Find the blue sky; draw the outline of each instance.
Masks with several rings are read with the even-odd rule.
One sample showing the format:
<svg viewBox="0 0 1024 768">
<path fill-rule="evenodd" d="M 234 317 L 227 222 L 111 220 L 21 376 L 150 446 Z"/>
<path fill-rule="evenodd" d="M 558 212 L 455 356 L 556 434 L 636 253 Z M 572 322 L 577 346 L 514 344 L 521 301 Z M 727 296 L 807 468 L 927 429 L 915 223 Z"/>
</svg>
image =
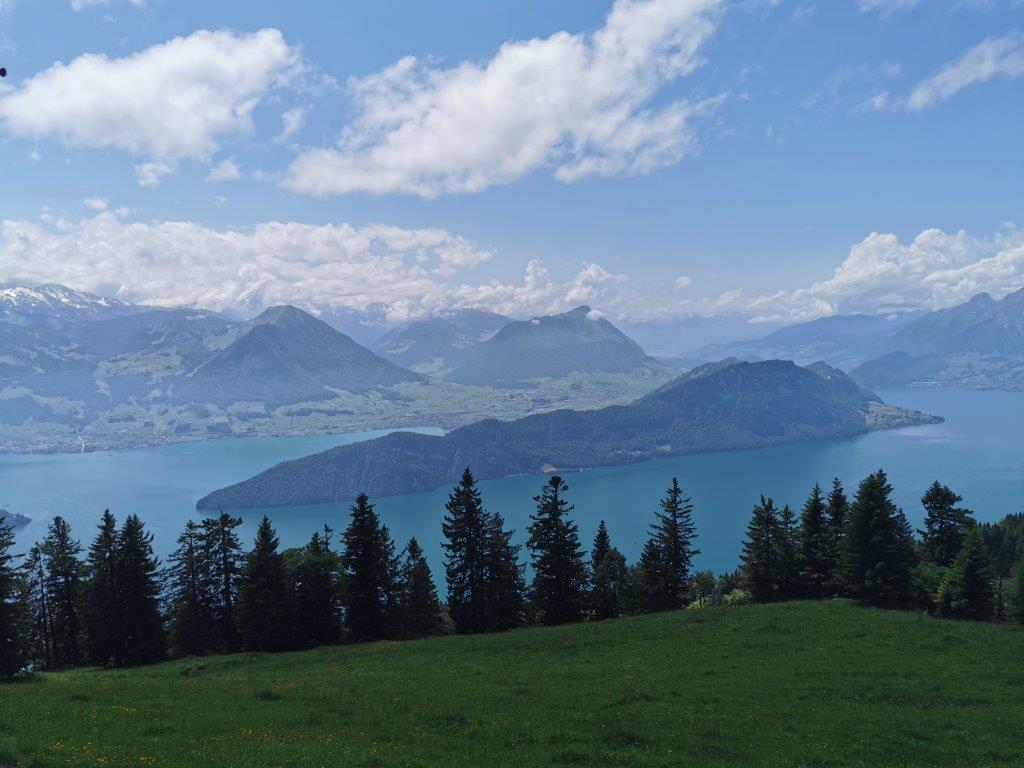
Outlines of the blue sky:
<svg viewBox="0 0 1024 768">
<path fill-rule="evenodd" d="M 836 313 L 946 306 L 985 289 L 997 295 L 1024 285 L 1024 151 L 1024 6 L 1016 0 L 683 0 L 301 3 L 170 0 L 0 0 L 0 62 L 10 71 L 0 91 L 0 281 L 56 281 L 137 301 L 193 304 L 245 314 L 282 301 L 318 306 L 386 302 L 397 319 L 452 305 L 484 305 L 515 314 L 555 311 L 585 301 L 615 317 L 737 312 L 757 321 L 789 321 Z"/>
</svg>

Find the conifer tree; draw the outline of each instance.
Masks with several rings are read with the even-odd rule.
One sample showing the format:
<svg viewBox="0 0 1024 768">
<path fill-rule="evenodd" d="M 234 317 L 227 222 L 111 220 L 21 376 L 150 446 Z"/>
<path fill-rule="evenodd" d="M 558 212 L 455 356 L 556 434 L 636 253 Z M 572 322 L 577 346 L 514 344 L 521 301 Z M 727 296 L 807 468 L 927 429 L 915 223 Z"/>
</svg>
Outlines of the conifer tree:
<svg viewBox="0 0 1024 768">
<path fill-rule="evenodd" d="M 411 538 L 405 549 L 405 558 L 401 568 L 400 591 L 400 631 L 402 636 L 408 638 L 421 638 L 437 634 L 441 627 L 441 618 L 440 605 L 434 581 L 422 549 L 415 538 Z"/>
<path fill-rule="evenodd" d="M 677 478 L 673 478 L 670 486 L 660 503 L 661 511 L 656 513 L 656 521 L 651 527 L 651 539 L 660 557 L 661 562 L 658 571 L 662 582 L 654 585 L 650 597 L 654 610 L 669 610 L 681 607 L 686 603 L 686 591 L 690 577 L 693 559 L 700 552 L 693 545 L 696 535 L 696 529 L 692 519 L 693 504 L 689 498 L 684 498 Z"/>
<path fill-rule="evenodd" d="M 292 572 L 292 579 L 295 598 L 295 615 L 296 631 L 302 643 L 309 646 L 327 645 L 339 641 L 341 628 L 340 617 L 341 588 L 339 581 L 339 559 L 330 547 L 331 531 L 326 525 L 323 535 L 315 532 L 310 541 L 298 554 Z"/>
<path fill-rule="evenodd" d="M 210 590 L 211 580 L 202 538 L 202 529 L 190 519 L 177 540 L 177 548 L 169 558 L 170 566 L 166 574 L 169 627 L 169 648 L 171 656 L 178 657 L 201 655 L 209 650 L 210 634 L 213 614 Z"/>
<path fill-rule="evenodd" d="M 484 625 L 487 631 L 504 631 L 522 624 L 525 586 L 520 558 L 520 546 L 512 543 L 513 530 L 504 530 L 504 519 L 499 513 L 488 515 L 486 535 L 485 558 L 485 616 Z"/>
<path fill-rule="evenodd" d="M 27 613 L 21 583 L 20 574 L 13 564 L 14 556 L 11 550 L 14 545 L 13 527 L 8 525 L 0 517 L 0 679 L 12 677 L 22 670 L 27 660 Z"/>
<path fill-rule="evenodd" d="M 1008 602 L 1009 604 L 1007 614 L 1010 620 L 1019 624 L 1024 624 L 1024 560 L 1022 560 L 1013 569 L 1009 586 Z"/>
<path fill-rule="evenodd" d="M 86 561 L 86 579 L 84 585 L 84 615 L 86 631 L 88 657 L 93 664 L 104 664 L 120 659 L 124 644 L 124 626 L 117 568 L 119 543 L 116 518 L 107 510 L 103 513 L 96 537 L 88 550 Z"/>
<path fill-rule="evenodd" d="M 629 570 L 625 558 L 618 549 L 611 547 L 602 558 L 594 573 L 591 594 L 591 605 L 594 618 L 600 620 L 621 616 L 626 610 L 628 599 L 627 592 L 629 588 Z"/>
<path fill-rule="evenodd" d="M 587 585 L 586 570 L 576 524 L 568 517 L 573 508 L 563 497 L 569 488 L 559 476 L 553 476 L 534 499 L 537 506 L 535 514 L 531 516 L 527 546 L 530 550 L 534 573 L 531 589 L 531 599 L 543 623 L 549 625 L 574 622 L 582 620 Z"/>
<path fill-rule="evenodd" d="M 971 620 L 992 620 L 995 612 L 995 599 L 993 578 L 988 551 L 980 530 L 973 526 L 966 534 L 960 550 L 953 562 L 940 588 L 937 602 L 944 615 Z"/>
<path fill-rule="evenodd" d="M 446 512 L 442 525 L 444 544 L 448 610 L 458 633 L 475 633 L 489 630 L 488 619 L 487 555 L 486 548 L 488 522 L 482 499 L 471 471 L 467 466 L 446 504 Z"/>
<path fill-rule="evenodd" d="M 798 541 L 801 585 L 808 596 L 821 598 L 827 595 L 833 580 L 833 538 L 821 487 L 816 484 L 802 507 Z"/>
<path fill-rule="evenodd" d="M 949 488 L 935 481 L 923 495 L 921 502 L 926 512 L 925 529 L 917 531 L 922 535 L 922 549 L 925 557 L 943 568 L 951 565 L 961 549 L 968 528 L 974 524 L 972 513 L 957 506 L 963 498 Z"/>
<path fill-rule="evenodd" d="M 779 513 L 780 534 L 779 539 L 779 561 L 780 565 L 779 580 L 779 586 L 783 599 L 790 599 L 800 596 L 800 575 L 801 565 L 799 557 L 798 538 L 798 530 L 795 516 L 791 507 L 787 503 Z"/>
<path fill-rule="evenodd" d="M 239 628 L 243 645 L 247 650 L 264 651 L 281 651 L 290 646 L 294 637 L 291 616 L 292 598 L 282 556 L 278 550 L 279 540 L 268 517 L 264 515 L 258 527 L 253 549 L 246 557 L 240 573 L 237 609 Z"/>
<path fill-rule="evenodd" d="M 662 556 L 662 552 L 653 538 L 648 538 L 637 561 L 633 586 L 635 590 L 636 605 L 632 609 L 642 613 L 659 612 L 667 609 L 667 598 L 664 592 L 665 585 L 668 581 L 665 571 L 665 564 Z"/>
<path fill-rule="evenodd" d="M 30 660 L 42 668 L 48 669 L 56 666 L 56 652 L 53 625 L 53 602 L 47 577 L 46 558 L 41 544 L 37 543 L 30 548 L 21 566 L 21 577 L 22 599 L 28 610 L 28 652 Z"/>
<path fill-rule="evenodd" d="M 842 484 L 839 478 L 834 478 L 826 502 L 826 514 L 832 539 L 831 544 L 831 565 L 832 581 L 830 586 L 833 593 L 843 593 L 845 587 L 842 569 L 842 561 L 844 556 L 846 528 L 849 516 L 849 504 Z"/>
<path fill-rule="evenodd" d="M 122 645 L 115 659 L 119 665 L 129 665 L 153 662 L 163 657 L 165 653 L 162 618 L 160 611 L 160 588 L 158 579 L 159 565 L 152 548 L 152 534 L 148 533 L 139 517 L 133 514 L 127 517 L 118 535 L 117 559 L 115 569 L 118 581 L 118 591 L 121 616 Z"/>
<path fill-rule="evenodd" d="M 590 565 L 591 573 L 595 574 L 601 562 L 611 549 L 611 540 L 604 520 L 600 520 L 591 551 Z"/>
<path fill-rule="evenodd" d="M 82 661 L 80 635 L 83 628 L 80 613 L 80 595 L 83 567 L 80 557 L 82 549 L 80 543 L 72 537 L 70 526 L 64 518 L 57 516 L 51 523 L 41 547 L 45 572 L 46 587 L 50 604 L 50 629 L 53 647 L 53 665 L 58 666 L 75 666 Z"/>
<path fill-rule="evenodd" d="M 210 596 L 212 649 L 221 652 L 237 651 L 241 642 L 237 627 L 236 612 L 238 581 L 242 558 L 241 545 L 235 530 L 243 523 L 242 519 L 222 512 L 218 517 L 203 519 L 202 524 L 202 559 L 206 566 L 204 575 L 209 579 L 208 589 Z"/>
<path fill-rule="evenodd" d="M 387 637 L 393 628 L 393 608 L 395 597 L 393 591 L 393 548 L 386 528 L 381 523 L 367 495 L 360 493 L 351 509 L 351 518 L 342 538 L 344 546 L 341 559 L 346 583 L 344 599 L 345 625 L 354 641 L 371 641 Z"/>
<path fill-rule="evenodd" d="M 782 598 L 782 527 L 772 499 L 761 496 L 759 504 L 754 506 L 752 516 L 748 525 L 741 556 L 742 568 L 741 580 L 754 602 L 763 603 L 771 602 Z"/>
<path fill-rule="evenodd" d="M 851 596 L 875 605 L 893 605 L 905 602 L 910 595 L 911 573 L 915 560 L 914 545 L 909 525 L 904 515 L 891 500 L 892 488 L 883 469 L 862 480 L 850 510 L 844 549 L 843 570 L 847 591 Z"/>
</svg>

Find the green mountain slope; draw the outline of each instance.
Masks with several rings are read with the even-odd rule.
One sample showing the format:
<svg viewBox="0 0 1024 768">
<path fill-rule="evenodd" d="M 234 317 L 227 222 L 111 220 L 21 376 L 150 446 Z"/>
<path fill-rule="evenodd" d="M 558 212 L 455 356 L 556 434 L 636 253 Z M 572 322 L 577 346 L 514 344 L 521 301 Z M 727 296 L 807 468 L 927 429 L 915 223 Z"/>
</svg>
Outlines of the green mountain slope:
<svg viewBox="0 0 1024 768">
<path fill-rule="evenodd" d="M 1024 630 L 1014 626 L 936 620 L 913 614 L 861 608 L 839 601 L 688 611 L 502 634 L 329 648 L 294 654 L 211 657 L 124 671 L 88 670 L 38 675 L 29 682 L 0 687 L 0 765 L 48 766 L 145 765 L 197 768 L 277 766 L 512 766 L 544 768 L 555 765 L 713 768 L 807 766 L 869 768 L 1024 765 L 1024 711 L 1015 661 L 1024 653 Z"/>
<path fill-rule="evenodd" d="M 203 509 L 238 509 L 322 503 L 349 499 L 361 492 L 379 496 L 428 491 L 454 479 L 469 464 L 480 479 L 546 471 L 630 463 L 660 456 L 755 447 L 805 440 L 855 435 L 884 424 L 872 419 L 886 407 L 872 394 L 861 389 L 840 371 L 822 365 L 804 369 L 784 360 L 759 362 L 712 364 L 685 375 L 628 405 L 587 411 L 559 410 L 510 421 L 484 420 L 455 430 L 442 437 L 395 433 L 375 440 L 339 447 L 311 456 L 282 463 L 246 481 L 209 494 L 196 505 Z M 899 423 L 915 423 L 932 418 L 896 409 L 890 415 Z"/>
</svg>

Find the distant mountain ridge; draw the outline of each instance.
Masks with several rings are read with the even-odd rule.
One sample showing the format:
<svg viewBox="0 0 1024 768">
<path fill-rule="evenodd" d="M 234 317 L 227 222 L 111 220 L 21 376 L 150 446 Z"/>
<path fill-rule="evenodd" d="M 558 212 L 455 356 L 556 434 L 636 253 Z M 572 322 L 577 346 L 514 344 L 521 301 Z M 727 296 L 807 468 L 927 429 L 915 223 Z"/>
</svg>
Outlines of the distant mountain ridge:
<svg viewBox="0 0 1024 768">
<path fill-rule="evenodd" d="M 489 340 L 477 347 L 468 361 L 454 369 L 446 378 L 459 383 L 481 386 L 527 387 L 533 379 L 562 377 L 574 371 L 612 373 L 626 373 L 647 365 L 658 365 L 639 345 L 587 306 L 581 306 L 564 313 L 508 323 Z"/>
<path fill-rule="evenodd" d="M 467 308 L 436 313 L 430 317 L 410 322 L 387 333 L 376 341 L 373 346 L 374 351 L 391 362 L 421 373 L 436 375 L 445 373 L 470 359 L 478 347 L 511 322 L 512 318 L 480 308 Z"/>
<path fill-rule="evenodd" d="M 931 421 L 935 418 L 883 404 L 877 396 L 862 389 L 841 372 L 826 365 L 802 368 L 786 360 L 754 363 L 732 362 L 710 365 L 684 375 L 630 404 L 589 411 L 559 410 L 510 421 L 484 420 L 455 430 L 442 437 L 402 433 L 334 449 L 278 465 L 246 481 L 212 493 L 197 502 L 200 509 L 238 509 L 311 504 L 348 500 L 363 491 L 376 496 L 423 492 L 453 481 L 467 464 L 481 478 L 629 463 L 667 455 L 756 447 L 805 440 L 856 435 L 875 428 Z"/>
</svg>

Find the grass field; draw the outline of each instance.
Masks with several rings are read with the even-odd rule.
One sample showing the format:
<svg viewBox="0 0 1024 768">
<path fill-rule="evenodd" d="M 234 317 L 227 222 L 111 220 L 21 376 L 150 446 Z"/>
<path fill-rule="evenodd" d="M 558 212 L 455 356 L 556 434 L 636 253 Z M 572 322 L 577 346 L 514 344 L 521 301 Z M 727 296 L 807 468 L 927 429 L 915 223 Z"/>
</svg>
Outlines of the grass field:
<svg viewBox="0 0 1024 768">
<path fill-rule="evenodd" d="M 0 766 L 332 766 L 779 766 L 1024 766 L 1024 630 L 1006 626 L 939 621 L 912 614 L 865 609 L 837 601 L 694 611 L 500 635 L 331 648 L 302 653 L 189 659 L 131 671 L 88 670 L 40 675 L 29 681 L 0 687 Z"/>
</svg>

